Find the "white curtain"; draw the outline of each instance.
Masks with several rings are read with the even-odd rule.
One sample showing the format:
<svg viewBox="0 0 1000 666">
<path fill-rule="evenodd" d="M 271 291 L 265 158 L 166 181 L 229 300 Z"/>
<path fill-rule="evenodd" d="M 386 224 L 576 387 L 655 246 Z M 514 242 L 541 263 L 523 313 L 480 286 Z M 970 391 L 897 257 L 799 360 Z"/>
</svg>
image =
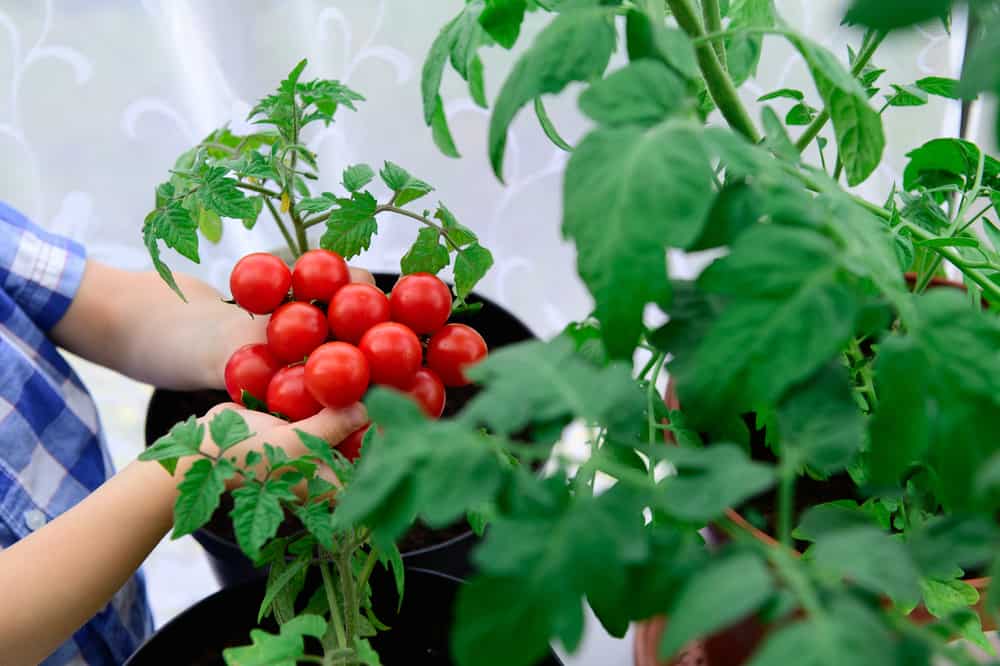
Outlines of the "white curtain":
<svg viewBox="0 0 1000 666">
<path fill-rule="evenodd" d="M 498 261 L 480 288 L 519 315 L 540 335 L 549 335 L 588 312 L 590 300 L 575 274 L 573 249 L 562 241 L 559 230 L 561 177 L 568 155 L 547 142 L 529 110 L 518 116 L 508 144 L 505 188 L 493 177 L 485 153 L 488 113 L 473 105 L 464 83 L 451 73 L 444 80 L 445 107 L 463 160 L 452 160 L 438 153 L 422 120 L 419 85 L 422 60 L 438 29 L 462 6 L 462 0 L 142 0 L 5 0 L 0 7 L 0 196 L 44 226 L 85 243 L 93 257 L 129 269 L 150 268 L 138 231 L 153 199 L 153 189 L 181 151 L 224 122 L 240 129 L 252 101 L 272 90 L 299 59 L 309 57 L 308 77 L 339 78 L 368 97 L 356 113 L 340 110 L 336 124 L 307 138 L 325 174 L 316 191 L 336 189 L 343 166 L 362 161 L 377 165 L 389 158 L 435 186 L 439 197 L 491 247 Z M 937 24 L 892 37 L 875 59 L 890 71 L 881 82 L 907 84 L 926 75 L 956 76 L 964 47 L 964 20 L 959 17 L 950 36 Z M 887 110 L 888 161 L 859 191 L 880 198 L 900 176 L 907 152 L 931 137 L 957 134 L 961 115 L 958 104 L 932 98 L 928 108 Z M 190 539 L 160 546 L 148 566 L 153 601 L 160 623 L 208 593 L 215 587 Z M 79 366 L 98 400 L 118 465 L 130 460 L 139 450 L 145 403 L 151 390 L 81 362 Z M 204 245 L 200 267 L 171 255 L 173 267 L 197 274 L 224 290 L 231 265 L 243 252 L 279 246 L 280 235 L 263 219 L 253 234 L 230 224 L 219 246 Z M 839 0 L 780 0 L 779 9 L 787 21 L 846 59 L 846 44 L 860 41 L 857 31 L 839 25 L 844 3 Z M 788 45 L 770 36 L 758 78 L 742 90 L 747 101 L 780 87 L 801 87 L 820 106 L 804 67 Z M 357 263 L 373 269 L 393 269 L 416 231 L 406 219 L 385 219 L 374 248 Z M 572 143 L 588 129 L 575 107 L 576 88 L 546 103 L 561 133 Z M 484 52 L 488 96 L 493 99 L 515 56 L 494 47 Z M 597 633 L 577 663 L 626 663 Z M 703 262 L 676 256 L 672 270 L 681 275 L 692 275 Z M 536 34 L 543 17 L 532 16 L 516 53 Z M 180 574 L 194 577 L 190 586 L 173 583 Z"/>
</svg>

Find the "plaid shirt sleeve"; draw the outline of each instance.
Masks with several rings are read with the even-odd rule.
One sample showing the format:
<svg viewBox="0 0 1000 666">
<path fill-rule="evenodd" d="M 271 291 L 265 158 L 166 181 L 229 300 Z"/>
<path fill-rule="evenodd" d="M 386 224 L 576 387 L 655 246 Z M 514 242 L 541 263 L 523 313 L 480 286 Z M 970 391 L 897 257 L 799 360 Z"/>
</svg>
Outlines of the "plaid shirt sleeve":
<svg viewBox="0 0 1000 666">
<path fill-rule="evenodd" d="M 0 202 L 0 238 L 5 239 L 0 245 L 0 286 L 42 331 L 48 332 L 65 314 L 82 280 L 86 261 L 85 250 L 81 245 L 69 239 L 44 231 L 16 210 Z"/>
</svg>

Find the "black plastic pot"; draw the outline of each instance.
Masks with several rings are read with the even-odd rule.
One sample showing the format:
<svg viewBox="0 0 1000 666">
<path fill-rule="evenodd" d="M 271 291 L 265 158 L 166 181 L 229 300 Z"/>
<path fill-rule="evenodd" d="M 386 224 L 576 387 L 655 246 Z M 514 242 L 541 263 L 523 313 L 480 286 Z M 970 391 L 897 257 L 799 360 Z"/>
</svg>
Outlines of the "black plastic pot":
<svg viewBox="0 0 1000 666">
<path fill-rule="evenodd" d="M 392 579 L 377 569 L 371 580 L 375 615 L 392 628 L 371 640 L 385 666 L 452 666 L 448 648 L 455 599 L 461 580 L 422 569 L 407 569 L 403 605 L 397 614 L 398 599 Z M 126 661 L 125 666 L 223 666 L 222 652 L 225 648 L 249 644 L 249 631 L 259 626 L 270 632 L 278 631 L 273 623 L 257 625 L 256 617 L 265 589 L 265 579 L 258 578 L 218 592 L 185 611 L 163 627 Z M 537 666 L 560 666 L 561 662 L 552 654 Z"/>
<path fill-rule="evenodd" d="M 409 567 L 429 570 L 464 579 L 471 571 L 469 555 L 477 540 L 466 524 L 462 523 L 437 532 L 420 527 L 405 538 L 401 546 L 404 560 Z M 147 412 L 145 431 L 146 447 L 168 431 L 176 423 L 194 415 L 200 416 L 216 405 L 230 400 L 225 391 L 208 391 L 181 392 L 157 389 L 150 400 Z M 535 338 L 530 330 L 505 308 L 485 297 L 474 295 L 467 300 L 471 303 L 483 303 L 479 312 L 455 316 L 450 321 L 465 323 L 480 332 L 491 350 Z M 222 587 L 233 586 L 257 577 L 260 573 L 231 538 L 209 527 L 195 532 L 194 537 L 208 553 L 210 565 Z M 475 394 L 475 387 L 464 387 L 457 389 L 449 389 L 445 417 L 455 411 Z M 375 273 L 378 288 L 389 292 L 400 276 L 393 273 Z M 229 518 L 220 515 L 219 523 L 225 523 Z M 225 498 L 221 511 L 226 511 Z"/>
</svg>

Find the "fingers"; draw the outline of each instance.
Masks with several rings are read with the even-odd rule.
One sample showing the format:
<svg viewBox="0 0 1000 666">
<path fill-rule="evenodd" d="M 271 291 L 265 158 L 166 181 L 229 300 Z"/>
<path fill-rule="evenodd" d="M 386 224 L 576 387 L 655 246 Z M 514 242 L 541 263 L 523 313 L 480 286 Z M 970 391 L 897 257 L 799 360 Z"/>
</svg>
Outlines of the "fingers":
<svg viewBox="0 0 1000 666">
<path fill-rule="evenodd" d="M 349 267 L 352 283 L 367 283 L 375 286 L 375 280 L 372 274 L 368 271 L 364 269 L 355 267 Z"/>
<path fill-rule="evenodd" d="M 363 405 L 357 403 L 349 407 L 337 410 L 325 409 L 316 415 L 304 420 L 286 425 L 276 430 L 273 434 L 273 438 L 282 444 L 295 445 L 299 441 L 295 430 L 301 430 L 321 438 L 333 445 L 338 444 L 350 434 L 368 422 L 367 413 Z M 267 433 L 270 438 L 273 433 Z"/>
</svg>

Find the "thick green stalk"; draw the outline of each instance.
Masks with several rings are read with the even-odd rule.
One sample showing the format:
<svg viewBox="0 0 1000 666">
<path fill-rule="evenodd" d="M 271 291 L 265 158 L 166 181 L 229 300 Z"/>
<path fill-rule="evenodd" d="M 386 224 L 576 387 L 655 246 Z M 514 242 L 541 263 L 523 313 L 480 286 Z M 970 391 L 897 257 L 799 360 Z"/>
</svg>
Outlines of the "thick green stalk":
<svg viewBox="0 0 1000 666">
<path fill-rule="evenodd" d="M 338 647 L 347 647 L 347 639 L 343 622 L 340 615 L 340 609 L 329 565 L 326 561 L 322 561 L 319 565 L 322 577 L 328 604 L 330 608 L 331 619 L 338 642 Z"/>
<path fill-rule="evenodd" d="M 711 34 L 722 30 L 722 21 L 721 10 L 719 0 L 702 0 L 702 9 L 705 27 L 706 31 Z M 718 38 L 713 41 L 714 49 L 721 65 L 724 70 L 728 71 L 727 57 L 724 38 Z"/>
<path fill-rule="evenodd" d="M 795 468 L 789 451 L 783 451 L 779 469 L 778 526 L 779 541 L 785 547 L 789 549 L 793 547 L 791 536 L 791 527 L 794 511 L 794 500 Z"/>
<path fill-rule="evenodd" d="M 709 93 L 717 107 L 730 126 L 753 143 L 758 143 L 761 138 L 753 121 L 740 99 L 732 80 L 722 66 L 711 43 L 702 39 L 705 35 L 701 20 L 693 5 L 691 0 L 665 0 L 681 28 L 695 41 L 697 59 Z"/>
<path fill-rule="evenodd" d="M 345 630 L 351 645 L 357 636 L 358 618 L 358 591 L 355 587 L 355 582 L 351 566 L 351 559 L 354 551 L 350 549 L 345 549 L 335 558 L 343 596 Z"/>
<path fill-rule="evenodd" d="M 885 32 L 877 32 L 874 37 L 866 42 L 859 53 L 851 69 L 851 74 L 855 77 L 860 75 L 886 36 Z M 803 152 L 816 137 L 830 119 L 830 113 L 828 109 L 824 109 L 805 130 L 795 144 L 799 152 Z"/>
<path fill-rule="evenodd" d="M 276 223 L 282 235 L 292 254 L 293 258 L 299 257 L 301 253 L 298 247 L 281 217 L 279 213 L 269 198 L 264 197 L 264 203 L 270 212 Z"/>
</svg>

